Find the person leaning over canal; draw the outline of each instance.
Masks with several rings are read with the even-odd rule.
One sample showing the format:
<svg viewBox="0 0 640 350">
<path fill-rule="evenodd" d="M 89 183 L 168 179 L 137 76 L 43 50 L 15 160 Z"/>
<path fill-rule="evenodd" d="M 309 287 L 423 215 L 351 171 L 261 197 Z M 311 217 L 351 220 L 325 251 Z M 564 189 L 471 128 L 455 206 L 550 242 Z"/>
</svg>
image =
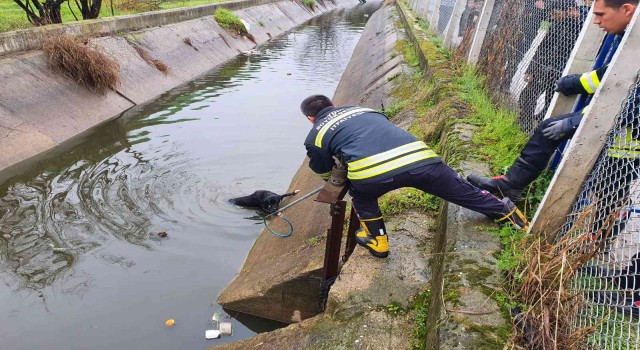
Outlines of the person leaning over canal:
<svg viewBox="0 0 640 350">
<path fill-rule="evenodd" d="M 374 110 L 355 106 L 347 107 L 335 107 L 328 97 L 321 95 L 312 95 L 301 102 L 301 111 L 313 125 L 305 141 L 310 168 L 324 179 L 328 180 L 334 163 L 334 157 L 341 160 L 347 168 L 350 195 L 362 228 L 356 232 L 356 243 L 368 249 L 373 256 L 382 258 L 387 257 L 389 252 L 387 233 L 378 201 L 379 197 L 388 192 L 402 187 L 413 187 L 469 209 L 476 211 L 501 222 L 511 221 L 518 228 L 527 229 L 528 223 L 526 218 L 509 198 L 499 199 L 487 192 L 473 186 L 442 161 L 425 143 L 388 121 L 386 116 Z"/>
</svg>

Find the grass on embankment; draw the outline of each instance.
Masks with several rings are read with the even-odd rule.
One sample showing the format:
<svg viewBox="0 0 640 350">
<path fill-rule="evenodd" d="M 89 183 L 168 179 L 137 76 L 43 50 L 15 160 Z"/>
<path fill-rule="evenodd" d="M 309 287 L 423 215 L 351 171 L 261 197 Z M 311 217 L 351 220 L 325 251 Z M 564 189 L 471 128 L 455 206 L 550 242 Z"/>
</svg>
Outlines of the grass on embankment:
<svg viewBox="0 0 640 350">
<path fill-rule="evenodd" d="M 447 163 L 455 169 L 461 159 L 476 158 L 488 164 L 492 172 L 496 174 L 505 171 L 519 154 L 527 139 L 526 135 L 519 130 L 514 113 L 496 107 L 484 85 L 482 77 L 471 67 L 464 64 L 458 65 L 454 63 L 451 52 L 445 49 L 440 38 L 430 35 L 429 40 L 419 39 L 420 48 L 426 55 L 430 66 L 426 72 L 420 71 L 419 61 L 413 46 L 405 41 L 399 41 L 395 49 L 417 73 L 413 76 L 398 78 L 397 87 L 393 94 L 398 103 L 385 111 L 392 119 L 397 116 L 406 115 L 407 111 L 412 111 L 414 119 L 408 130 L 415 136 L 427 143 L 441 154 L 447 153 Z M 415 190 L 406 189 L 395 193 L 386 194 L 381 200 L 381 206 L 385 215 L 397 214 L 408 208 L 420 208 L 429 211 L 437 208 L 438 199 L 418 196 Z M 473 147 L 465 147 L 463 151 L 455 146 L 455 136 L 450 133 L 447 144 L 441 145 L 442 131 L 449 130 L 456 122 L 477 125 L 473 138 Z M 417 318 L 413 336 L 412 349 L 423 349 L 426 325 L 426 317 Z M 510 325 L 506 329 L 492 329 L 489 336 L 479 338 L 495 346 L 502 346 L 510 333 Z M 499 263 L 504 269 L 518 265 L 512 248 L 506 248 L 508 252 L 503 255 Z M 429 303 L 416 303 L 413 307 L 417 315 L 427 315 Z M 498 301 L 505 311 L 510 307 L 510 299 L 506 291 Z M 493 235 L 501 232 L 506 236 L 511 230 L 510 226 L 491 228 Z M 426 22 L 421 21 L 421 25 L 426 29 Z M 513 242 L 508 242 L 504 236 L 506 245 Z M 501 339 L 494 339 L 495 334 Z"/>
<path fill-rule="evenodd" d="M 193 6 L 206 4 L 223 2 L 228 0 L 185 0 L 181 1 L 171 0 L 154 2 L 147 0 L 113 0 L 113 15 L 117 16 L 120 15 L 140 13 L 149 11 L 149 8 L 159 10 Z M 0 0 L 0 32 L 4 32 L 14 30 L 28 28 L 32 27 L 24 11 L 12 0 Z M 63 23 L 76 21 L 67 3 L 64 3 L 61 8 Z M 99 18 L 112 17 L 111 5 L 111 1 L 103 1 Z M 81 20 L 80 12 L 72 2 L 71 8 L 76 15 Z"/>
</svg>

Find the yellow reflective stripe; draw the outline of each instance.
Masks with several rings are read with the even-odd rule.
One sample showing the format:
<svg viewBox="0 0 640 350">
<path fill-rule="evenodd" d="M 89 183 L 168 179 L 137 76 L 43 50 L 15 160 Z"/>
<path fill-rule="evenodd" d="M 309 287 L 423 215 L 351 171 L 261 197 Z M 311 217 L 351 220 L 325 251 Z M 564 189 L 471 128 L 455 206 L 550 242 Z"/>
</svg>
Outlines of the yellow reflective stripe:
<svg viewBox="0 0 640 350">
<path fill-rule="evenodd" d="M 352 109 L 342 112 L 344 113 L 339 114 L 325 124 L 321 128 L 316 136 L 314 145 L 321 148 L 322 144 L 322 140 L 324 136 L 334 124 L 343 119 L 355 115 L 353 114 L 368 112 L 375 112 L 374 110 L 366 108 L 356 108 Z"/>
<path fill-rule="evenodd" d="M 624 132 L 615 137 L 613 145 L 609 148 L 608 155 L 615 158 L 638 158 L 640 155 L 640 140 L 635 139 L 632 137 L 633 133 L 632 127 L 627 127 Z"/>
<path fill-rule="evenodd" d="M 400 146 L 390 150 L 367 157 L 363 158 L 359 160 L 348 163 L 348 169 L 350 172 L 388 160 L 392 158 L 397 157 L 409 152 L 418 150 L 423 149 L 428 147 L 424 142 L 420 141 L 416 141 L 411 143 Z"/>
<path fill-rule="evenodd" d="M 409 164 L 425 159 L 437 157 L 436 153 L 431 150 L 426 150 L 414 153 L 395 159 L 374 167 L 359 171 L 353 172 L 349 169 L 348 179 L 353 180 L 358 180 L 373 177 L 396 169 Z"/>
<path fill-rule="evenodd" d="M 332 173 L 328 172 L 326 173 L 318 174 L 320 178 L 321 177 L 323 179 L 328 179 L 330 178 L 330 174 Z"/>
<path fill-rule="evenodd" d="M 587 114 L 590 109 L 590 105 L 587 105 L 586 108 L 585 106 L 581 112 L 581 114 L 585 115 L 586 114 Z"/>
<path fill-rule="evenodd" d="M 380 217 L 369 219 L 358 219 L 363 222 L 374 221 L 379 220 L 383 218 L 381 215 Z"/>
<path fill-rule="evenodd" d="M 609 156 L 613 158 L 639 158 L 640 156 L 640 151 L 638 150 L 634 151 L 615 149 L 610 149 L 608 153 Z"/>
<path fill-rule="evenodd" d="M 585 73 L 581 75 L 580 80 L 581 84 L 586 91 L 590 94 L 593 94 L 600 84 L 600 81 L 597 75 L 597 71 L 593 71 L 591 72 Z"/>
</svg>

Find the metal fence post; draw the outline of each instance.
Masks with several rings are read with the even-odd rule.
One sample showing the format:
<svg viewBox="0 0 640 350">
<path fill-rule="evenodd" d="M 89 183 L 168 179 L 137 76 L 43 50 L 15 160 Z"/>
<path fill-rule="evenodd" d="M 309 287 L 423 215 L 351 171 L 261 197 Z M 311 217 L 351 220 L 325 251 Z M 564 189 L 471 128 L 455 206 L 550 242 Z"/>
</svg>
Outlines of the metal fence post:
<svg viewBox="0 0 640 350">
<path fill-rule="evenodd" d="M 576 132 L 542 201 L 532 222 L 530 231 L 547 234 L 547 240 L 553 240 L 556 233 L 565 221 L 581 189 L 581 185 L 587 177 L 605 144 L 607 136 L 615 122 L 615 117 L 628 93 L 627 89 L 635 83 L 637 70 L 629 67 L 637 67 L 638 55 L 640 51 L 640 26 L 637 22 L 640 11 L 636 11 L 632 20 L 607 71 L 602 79 L 601 88 L 596 91 L 589 108 Z"/>
<path fill-rule="evenodd" d="M 462 15 L 465 10 L 467 6 L 467 0 L 456 0 L 456 2 L 453 11 L 445 30 L 444 41 L 445 48 L 454 49 L 454 38 L 459 36 L 460 20 L 461 22 Z"/>
<path fill-rule="evenodd" d="M 423 5 L 419 7 L 419 11 L 416 11 L 419 17 L 426 19 L 428 18 L 428 11 L 430 4 L 430 0 L 422 0 L 420 3 Z"/>
<path fill-rule="evenodd" d="M 331 211 L 332 221 L 330 229 L 328 231 L 326 245 L 323 274 L 322 280 L 326 281 L 337 276 L 340 257 L 341 244 L 345 219 L 346 201 L 340 200 L 331 205 Z"/>
<path fill-rule="evenodd" d="M 432 32 L 436 32 L 437 34 L 437 23 L 439 19 L 440 14 L 439 7 L 440 9 L 441 0 L 434 0 L 434 9 L 429 21 L 429 28 Z"/>
<path fill-rule="evenodd" d="M 482 46 L 486 36 L 489 24 L 493 11 L 495 3 L 495 0 L 485 0 L 480 18 L 478 23 L 476 29 L 471 46 L 469 50 L 468 63 L 473 64 L 477 64 L 479 59 Z"/>
</svg>

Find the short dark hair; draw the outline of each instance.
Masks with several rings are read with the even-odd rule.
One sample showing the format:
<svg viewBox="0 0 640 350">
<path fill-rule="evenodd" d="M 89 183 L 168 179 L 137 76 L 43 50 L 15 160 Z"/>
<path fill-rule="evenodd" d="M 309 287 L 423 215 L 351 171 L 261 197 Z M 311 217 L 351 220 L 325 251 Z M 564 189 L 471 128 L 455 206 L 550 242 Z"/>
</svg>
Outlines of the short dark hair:
<svg viewBox="0 0 640 350">
<path fill-rule="evenodd" d="M 618 9 L 624 5 L 625 4 L 627 4 L 638 5 L 640 0 L 595 0 L 598 1 L 604 1 L 605 5 L 614 9 Z"/>
<path fill-rule="evenodd" d="M 321 110 L 325 108 L 334 106 L 331 100 L 327 97 L 323 95 L 313 95 L 308 97 L 303 100 L 300 106 L 302 113 L 306 116 L 316 116 Z"/>
</svg>

